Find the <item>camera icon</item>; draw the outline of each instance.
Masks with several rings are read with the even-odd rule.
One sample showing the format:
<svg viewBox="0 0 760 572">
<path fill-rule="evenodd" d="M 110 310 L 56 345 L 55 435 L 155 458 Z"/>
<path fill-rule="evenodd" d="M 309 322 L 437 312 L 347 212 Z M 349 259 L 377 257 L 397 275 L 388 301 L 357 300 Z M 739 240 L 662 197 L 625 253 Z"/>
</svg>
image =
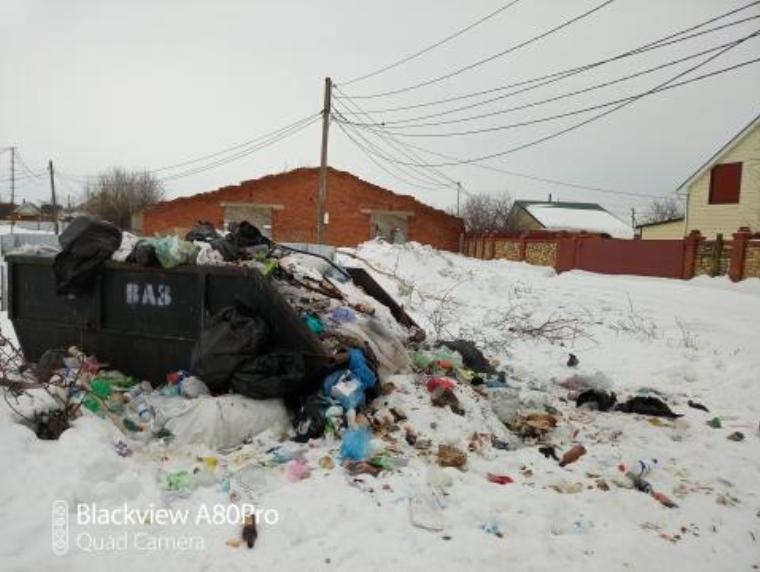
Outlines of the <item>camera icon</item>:
<svg viewBox="0 0 760 572">
<path fill-rule="evenodd" d="M 61 500 L 55 500 L 52 506 L 51 521 L 51 529 L 52 533 L 51 540 L 51 544 L 52 550 L 55 555 L 62 555 L 68 553 L 69 549 L 69 515 L 68 502 Z"/>
</svg>

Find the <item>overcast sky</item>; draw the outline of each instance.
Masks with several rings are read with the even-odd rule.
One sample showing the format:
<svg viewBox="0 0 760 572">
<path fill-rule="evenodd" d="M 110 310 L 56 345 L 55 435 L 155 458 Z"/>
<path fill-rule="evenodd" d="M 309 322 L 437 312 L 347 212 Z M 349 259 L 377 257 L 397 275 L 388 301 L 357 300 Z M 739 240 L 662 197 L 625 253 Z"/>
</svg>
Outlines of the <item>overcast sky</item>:
<svg viewBox="0 0 760 572">
<path fill-rule="evenodd" d="M 506 4 L 497 0 L 271 1 L 233 0 L 0 0 L 0 147 L 16 145 L 24 161 L 36 173 L 52 158 L 62 174 L 58 191 L 64 196 L 79 192 L 78 178 L 111 166 L 156 169 L 213 153 L 272 131 L 321 109 L 325 75 L 339 84 L 412 54 Z M 502 169 L 594 187 L 654 196 L 671 194 L 697 167 L 760 112 L 760 65 L 756 65 L 647 97 L 603 118 L 553 140 L 485 162 Z M 745 4 L 750 0 L 617 0 L 592 15 L 544 39 L 454 77 L 394 96 L 354 100 L 368 110 L 417 104 L 517 82 L 613 56 Z M 452 41 L 388 72 L 343 87 L 345 94 L 359 96 L 403 88 L 447 73 L 518 44 L 600 4 L 603 0 L 524 0 Z M 591 114 L 476 135 L 427 138 L 407 136 L 497 127 L 554 115 L 646 91 L 716 52 L 632 80 L 548 104 L 468 122 L 405 130 L 399 140 L 463 159 L 498 153 L 563 129 Z M 729 42 L 760 29 L 760 19 L 619 62 L 480 107 L 424 121 L 449 120 L 533 102 L 606 81 Z M 320 126 L 317 122 L 292 137 L 226 165 L 165 183 L 170 198 L 205 191 L 290 168 L 319 164 Z M 509 191 L 514 198 L 596 201 L 628 220 L 630 206 L 642 210 L 648 198 L 584 190 L 523 179 L 465 164 L 440 169 L 471 192 Z M 454 187 L 425 191 L 398 180 L 378 167 L 333 124 L 330 132 L 329 164 L 442 208 L 455 204 Z M 760 56 L 760 39 L 753 38 L 694 72 L 693 76 Z M 39 199 L 48 195 L 47 178 L 19 180 L 18 198 Z M 451 103 L 374 116 L 388 122 L 451 109 Z M 8 200 L 9 154 L 0 154 L 0 195 Z M 726 21 L 760 15 L 759 4 Z M 483 97 L 463 100 L 460 104 L 482 101 Z"/>
</svg>

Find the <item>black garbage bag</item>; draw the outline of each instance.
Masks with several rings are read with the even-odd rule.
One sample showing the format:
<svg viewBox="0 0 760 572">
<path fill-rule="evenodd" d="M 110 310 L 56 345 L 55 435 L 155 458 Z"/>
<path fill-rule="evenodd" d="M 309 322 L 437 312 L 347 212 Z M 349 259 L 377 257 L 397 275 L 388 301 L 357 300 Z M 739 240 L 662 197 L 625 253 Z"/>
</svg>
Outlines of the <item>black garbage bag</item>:
<svg viewBox="0 0 760 572">
<path fill-rule="evenodd" d="M 122 233 L 116 226 L 104 221 L 96 221 L 87 217 L 81 216 L 73 220 L 60 236 L 59 240 L 63 250 L 55 257 L 53 268 L 56 281 L 56 290 L 59 295 L 80 295 L 92 289 L 94 285 L 103 263 L 110 258 L 119 247 L 122 239 Z"/>
<path fill-rule="evenodd" d="M 200 333 L 191 357 L 191 373 L 204 381 L 214 395 L 228 391 L 233 377 L 242 365 L 258 356 L 268 337 L 268 327 L 263 319 L 255 315 L 252 309 L 241 303 L 224 308 L 211 318 L 208 324 Z"/>
<path fill-rule="evenodd" d="M 185 240 L 191 242 L 195 241 L 210 242 L 220 238 L 212 222 L 207 221 L 199 221 L 185 236 Z"/>
<path fill-rule="evenodd" d="M 238 223 L 233 223 L 230 227 L 231 234 L 235 236 L 237 244 L 240 248 L 244 248 L 262 245 L 270 245 L 271 241 L 261 233 L 259 229 L 245 220 Z"/>
<path fill-rule="evenodd" d="M 308 382 L 305 361 L 302 354 L 289 352 L 266 353 L 242 364 L 235 372 L 231 380 L 231 389 L 235 392 L 256 399 L 281 398 L 291 395 L 301 395 L 313 389 Z"/>
<path fill-rule="evenodd" d="M 157 257 L 154 245 L 150 241 L 144 240 L 139 240 L 135 245 L 132 251 L 126 259 L 126 262 L 136 264 L 145 267 L 154 267 L 161 266 L 160 262 Z"/>
<path fill-rule="evenodd" d="M 457 351 L 461 355 L 465 366 L 477 373 L 488 374 L 495 374 L 496 370 L 472 341 L 461 340 L 441 341 L 437 345 L 447 347 L 452 350 Z"/>
<path fill-rule="evenodd" d="M 292 439 L 297 442 L 305 443 L 312 439 L 316 439 L 323 436 L 326 426 L 326 410 L 332 405 L 332 401 L 320 392 L 318 392 L 307 397 L 295 415 L 294 424 L 296 436 Z"/>
<path fill-rule="evenodd" d="M 221 253 L 222 256 L 225 261 L 233 261 L 241 259 L 242 255 L 236 240 L 233 235 L 227 235 L 225 238 L 218 237 L 210 242 L 213 249 Z"/>
<path fill-rule="evenodd" d="M 616 394 L 613 392 L 602 391 L 602 390 L 589 389 L 581 393 L 576 400 L 576 407 L 580 407 L 587 403 L 595 403 L 599 411 L 607 411 L 613 407 L 617 400 Z"/>
<path fill-rule="evenodd" d="M 637 396 L 617 405 L 616 410 L 627 413 L 636 413 L 646 415 L 670 418 L 678 418 L 682 416 L 673 412 L 663 401 L 657 398 L 649 396 Z"/>
</svg>

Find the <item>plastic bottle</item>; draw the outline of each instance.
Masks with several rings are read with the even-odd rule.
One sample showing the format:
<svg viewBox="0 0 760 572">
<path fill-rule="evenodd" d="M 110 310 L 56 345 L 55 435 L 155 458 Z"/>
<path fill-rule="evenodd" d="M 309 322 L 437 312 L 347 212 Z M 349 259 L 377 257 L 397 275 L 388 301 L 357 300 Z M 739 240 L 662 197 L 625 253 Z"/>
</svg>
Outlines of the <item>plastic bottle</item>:
<svg viewBox="0 0 760 572">
<path fill-rule="evenodd" d="M 151 408 L 149 404 L 143 399 L 139 399 L 135 405 L 135 410 L 140 420 L 145 423 L 149 423 L 153 418 L 153 413 Z"/>
<path fill-rule="evenodd" d="M 626 474 L 633 475 L 638 478 L 641 478 L 647 475 L 654 469 L 658 462 L 657 459 L 643 459 L 631 464 L 626 467 Z"/>
<path fill-rule="evenodd" d="M 124 397 L 127 402 L 133 401 L 143 394 L 152 391 L 152 387 L 149 382 L 144 381 L 135 385 L 126 392 L 124 393 Z"/>
<path fill-rule="evenodd" d="M 559 463 L 560 467 L 563 467 L 574 462 L 587 452 L 583 445 L 576 445 L 565 453 Z"/>
</svg>

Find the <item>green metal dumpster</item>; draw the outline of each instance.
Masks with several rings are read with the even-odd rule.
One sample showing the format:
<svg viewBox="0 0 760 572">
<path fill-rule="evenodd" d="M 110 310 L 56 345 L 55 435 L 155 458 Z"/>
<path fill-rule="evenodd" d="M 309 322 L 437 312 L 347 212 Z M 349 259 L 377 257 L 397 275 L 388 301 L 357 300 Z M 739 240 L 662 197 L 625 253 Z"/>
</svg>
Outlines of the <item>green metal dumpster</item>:
<svg viewBox="0 0 760 572">
<path fill-rule="evenodd" d="M 319 341 L 266 278 L 254 269 L 227 267 L 184 266 L 173 269 L 149 268 L 107 261 L 92 291 L 75 299 L 56 295 L 51 256 L 8 255 L 6 259 L 8 276 L 8 312 L 26 359 L 35 361 L 48 349 L 75 345 L 112 367 L 157 383 L 162 382 L 168 372 L 189 368 L 192 349 L 201 330 L 210 316 L 238 300 L 248 305 L 266 321 L 270 329 L 269 351 L 289 351 L 303 353 L 320 361 L 326 355 Z"/>
</svg>

